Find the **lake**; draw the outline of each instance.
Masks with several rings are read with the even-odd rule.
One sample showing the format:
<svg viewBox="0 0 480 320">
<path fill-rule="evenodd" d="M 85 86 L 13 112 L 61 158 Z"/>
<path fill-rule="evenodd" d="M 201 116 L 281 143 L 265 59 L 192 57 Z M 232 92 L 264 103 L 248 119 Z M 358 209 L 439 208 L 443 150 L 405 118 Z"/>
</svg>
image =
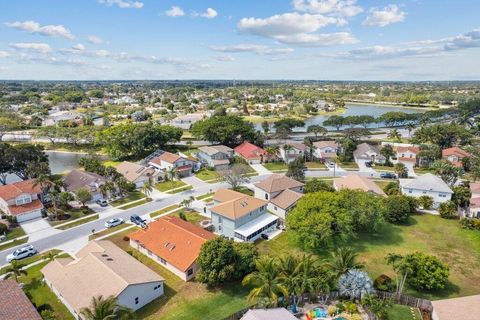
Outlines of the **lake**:
<svg viewBox="0 0 480 320">
<path fill-rule="evenodd" d="M 406 108 L 398 106 L 373 105 L 346 103 L 346 111 L 341 114 L 337 114 L 344 117 L 348 116 L 369 115 L 374 117 L 378 117 L 385 113 L 395 111 L 395 112 L 414 113 L 422 113 L 428 110 L 417 108 Z M 319 115 L 305 120 L 305 124 L 306 124 L 304 128 L 294 128 L 293 131 L 296 132 L 305 132 L 307 127 L 311 125 L 322 125 L 324 121 L 330 117 L 330 115 Z M 255 125 L 257 130 L 264 131 L 261 127 L 261 123 Z M 372 124 L 371 126 L 372 128 L 382 126 L 382 122 L 377 124 Z M 335 128 L 329 127 L 326 128 L 333 130 Z M 272 128 L 273 132 L 275 130 Z"/>
</svg>

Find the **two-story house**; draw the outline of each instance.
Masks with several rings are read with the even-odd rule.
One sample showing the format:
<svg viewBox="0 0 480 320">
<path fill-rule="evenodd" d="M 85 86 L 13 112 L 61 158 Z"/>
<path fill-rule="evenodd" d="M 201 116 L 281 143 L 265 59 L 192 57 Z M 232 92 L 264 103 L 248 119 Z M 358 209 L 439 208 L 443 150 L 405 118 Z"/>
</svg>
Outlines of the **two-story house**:
<svg viewBox="0 0 480 320">
<path fill-rule="evenodd" d="M 15 217 L 19 223 L 41 217 L 41 211 L 44 207 L 40 199 L 41 189 L 39 184 L 35 186 L 35 180 L 31 179 L 10 184 L 0 186 L 0 211 L 7 215 Z"/>
<path fill-rule="evenodd" d="M 367 143 L 362 143 L 357 146 L 357 147 L 355 151 L 353 152 L 354 158 L 356 162 L 361 161 L 371 161 L 375 163 L 382 164 L 386 163 L 386 158 L 380 153 L 380 149 L 377 146 L 371 145 Z"/>
<path fill-rule="evenodd" d="M 450 200 L 453 194 L 453 192 L 449 186 L 439 177 L 430 173 L 426 173 L 414 179 L 399 179 L 401 192 L 406 195 L 414 197 L 429 196 L 433 199 L 434 204 L 433 207 L 436 208 L 442 203 L 446 202 Z"/>
<path fill-rule="evenodd" d="M 254 194 L 256 198 L 268 201 L 268 210 L 275 214 L 283 220 L 285 219 L 289 211 L 293 209 L 298 201 L 303 195 L 303 190 L 304 184 L 286 176 L 278 174 L 275 174 L 262 181 L 254 184 Z"/>
<path fill-rule="evenodd" d="M 67 192 L 74 193 L 81 188 L 85 188 L 91 192 L 92 196 L 92 202 L 103 198 L 102 191 L 101 193 L 100 187 L 107 182 L 106 178 L 95 173 L 85 171 L 77 169 L 74 169 L 65 176 L 63 180 L 64 187 Z"/>
<path fill-rule="evenodd" d="M 239 241 L 246 241 L 253 242 L 264 234 L 268 234 L 275 230 L 278 221 L 278 217 L 267 212 L 267 207 L 268 201 L 256 198 L 228 189 L 219 189 L 213 197 L 214 205 L 210 208 L 212 225 L 215 233 Z"/>
<path fill-rule="evenodd" d="M 154 167 L 149 167 L 138 164 L 132 162 L 124 161 L 116 167 L 117 172 L 123 176 L 128 181 L 135 184 L 136 188 L 141 188 L 145 183 L 149 181 L 153 183 L 158 182 L 163 176 L 160 171 L 155 169 Z"/>
<path fill-rule="evenodd" d="M 419 160 L 419 156 L 418 155 L 420 151 L 419 147 L 413 146 L 401 146 L 396 148 L 396 157 L 399 162 L 409 162 L 418 165 Z"/>
<path fill-rule="evenodd" d="M 279 158 L 283 160 L 287 164 L 293 161 L 298 158 L 304 158 L 308 155 L 309 149 L 305 144 L 299 142 L 291 141 L 279 146 L 278 153 Z"/>
<path fill-rule="evenodd" d="M 180 177 L 185 177 L 189 176 L 196 170 L 197 164 L 195 160 L 180 156 L 180 155 L 164 151 L 164 152 L 150 160 L 149 165 L 150 165 L 164 172 L 175 169 Z"/>
<path fill-rule="evenodd" d="M 223 170 L 228 168 L 230 164 L 230 160 L 232 159 L 234 154 L 234 150 L 226 146 L 222 145 L 215 145 L 213 146 L 203 146 L 198 149 L 197 157 L 203 164 L 216 170 Z"/>
<path fill-rule="evenodd" d="M 444 149 L 442 151 L 442 159 L 446 160 L 450 162 L 455 166 L 459 167 L 463 167 L 462 159 L 470 157 L 470 153 L 460 148 L 455 146 L 450 148 Z"/>
<path fill-rule="evenodd" d="M 314 150 L 313 154 L 315 158 L 321 159 L 325 161 L 328 161 L 336 157 L 336 156 L 340 151 L 340 146 L 335 141 L 331 140 L 329 141 L 317 141 L 313 143 L 314 149 Z"/>
</svg>

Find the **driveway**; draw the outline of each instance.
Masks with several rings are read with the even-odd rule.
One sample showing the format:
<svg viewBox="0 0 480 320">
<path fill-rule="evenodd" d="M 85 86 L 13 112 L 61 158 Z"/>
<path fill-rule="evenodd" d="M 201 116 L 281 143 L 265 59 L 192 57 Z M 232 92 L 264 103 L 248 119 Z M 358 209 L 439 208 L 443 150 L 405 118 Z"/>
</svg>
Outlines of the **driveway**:
<svg viewBox="0 0 480 320">
<path fill-rule="evenodd" d="M 406 161 L 402 161 L 403 165 L 404 164 L 408 171 L 408 176 L 411 177 L 417 177 L 417 175 L 414 170 L 414 163 L 412 162 Z"/>
<path fill-rule="evenodd" d="M 376 172 L 373 168 L 369 167 L 367 167 L 365 163 L 369 161 L 370 160 L 357 159 L 356 162 L 359 168 L 359 171 L 362 172 L 372 173 L 376 173 Z"/>
<path fill-rule="evenodd" d="M 272 172 L 267 169 L 261 164 L 251 164 L 250 166 L 260 175 L 265 175 L 272 174 Z"/>
<path fill-rule="evenodd" d="M 43 217 L 38 219 L 32 220 L 20 223 L 20 225 L 25 232 L 29 237 L 29 242 L 39 240 L 57 234 L 63 231 L 53 228 Z"/>
<path fill-rule="evenodd" d="M 194 176 L 191 176 L 183 178 L 180 180 L 187 184 L 192 186 L 193 188 L 194 189 L 204 187 L 209 185 L 209 184 L 198 178 Z"/>
</svg>

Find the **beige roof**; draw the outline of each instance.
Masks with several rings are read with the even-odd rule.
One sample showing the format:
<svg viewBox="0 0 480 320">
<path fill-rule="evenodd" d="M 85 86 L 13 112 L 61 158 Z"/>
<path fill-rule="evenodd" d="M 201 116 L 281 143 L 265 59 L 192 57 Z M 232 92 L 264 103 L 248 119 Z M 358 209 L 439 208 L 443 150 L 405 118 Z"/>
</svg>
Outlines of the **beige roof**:
<svg viewBox="0 0 480 320">
<path fill-rule="evenodd" d="M 139 178 L 143 176 L 151 176 L 155 173 L 155 169 L 151 167 L 146 167 L 142 165 L 135 163 L 124 161 L 116 167 L 116 169 L 119 173 L 125 177 L 125 179 L 131 182 L 134 182 Z"/>
<path fill-rule="evenodd" d="M 220 202 L 220 203 L 212 207 L 211 211 L 218 214 L 234 220 L 247 214 L 265 205 L 269 202 L 259 199 L 232 190 L 226 189 L 219 189 L 215 194 L 213 198 L 216 201 Z"/>
<path fill-rule="evenodd" d="M 283 209 L 287 209 L 296 203 L 303 195 L 304 194 L 288 189 L 286 189 L 277 195 L 277 196 L 270 200 L 270 202 L 276 206 L 281 208 Z"/>
<path fill-rule="evenodd" d="M 161 161 L 164 161 L 168 163 L 172 164 L 181 159 L 181 156 L 166 151 L 160 155 L 152 159 L 151 162 L 156 164 L 160 164 Z"/>
<path fill-rule="evenodd" d="M 331 140 L 329 141 L 317 141 L 312 144 L 316 147 L 314 148 L 319 148 L 319 149 L 327 147 L 336 148 L 338 148 L 338 143 L 337 145 L 336 141 Z"/>
<path fill-rule="evenodd" d="M 456 319 L 467 320 L 478 320 L 480 316 L 480 295 L 476 295 L 474 296 L 470 296 L 458 298 L 446 299 L 442 300 L 432 301 L 432 304 L 434 308 L 434 314 L 436 314 L 438 320 L 452 320 Z"/>
<path fill-rule="evenodd" d="M 366 192 L 371 192 L 375 193 L 379 195 L 385 196 L 385 194 L 381 188 L 373 181 L 365 177 L 355 174 L 351 174 L 353 175 L 348 175 L 344 177 L 336 178 L 334 180 L 334 185 L 337 190 L 346 189 L 356 190 L 357 189 L 362 190 Z"/>
<path fill-rule="evenodd" d="M 270 193 L 303 186 L 304 184 L 295 180 L 284 175 L 279 174 L 275 174 L 262 181 L 255 184 L 255 186 L 265 191 Z"/>
<path fill-rule="evenodd" d="M 222 153 L 226 153 L 233 152 L 233 149 L 223 145 L 217 145 L 213 146 L 204 146 L 197 148 L 201 151 L 209 155 L 213 155 L 220 152 Z"/>
<path fill-rule="evenodd" d="M 78 189 L 86 187 L 92 190 L 99 186 L 103 184 L 107 181 L 106 178 L 99 175 L 98 174 L 77 169 L 74 169 L 64 177 L 64 181 L 65 187 L 67 191 L 72 192 L 77 191 Z"/>
<path fill-rule="evenodd" d="M 57 259 L 46 265 L 41 271 L 45 277 L 70 305 L 78 312 L 84 307 L 88 307 L 92 297 L 100 295 L 106 297 L 112 295 L 116 297 L 130 285 L 153 282 L 164 281 L 164 279 L 111 242 L 109 241 L 92 241 L 77 253 L 77 259 L 71 260 Z"/>
</svg>

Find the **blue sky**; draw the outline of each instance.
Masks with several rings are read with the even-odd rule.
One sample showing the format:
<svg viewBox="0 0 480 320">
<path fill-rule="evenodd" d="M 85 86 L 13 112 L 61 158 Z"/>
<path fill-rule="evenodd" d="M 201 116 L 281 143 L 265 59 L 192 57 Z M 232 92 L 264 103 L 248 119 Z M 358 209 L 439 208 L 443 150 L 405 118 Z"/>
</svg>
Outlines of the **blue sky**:
<svg viewBox="0 0 480 320">
<path fill-rule="evenodd" d="M 480 0 L 414 0 L 392 1 L 332 0 L 101 0 L 16 0 L 0 2 L 0 79 L 68 80 L 149 79 L 308 79 L 331 80 L 471 80 L 480 79 Z"/>
</svg>

